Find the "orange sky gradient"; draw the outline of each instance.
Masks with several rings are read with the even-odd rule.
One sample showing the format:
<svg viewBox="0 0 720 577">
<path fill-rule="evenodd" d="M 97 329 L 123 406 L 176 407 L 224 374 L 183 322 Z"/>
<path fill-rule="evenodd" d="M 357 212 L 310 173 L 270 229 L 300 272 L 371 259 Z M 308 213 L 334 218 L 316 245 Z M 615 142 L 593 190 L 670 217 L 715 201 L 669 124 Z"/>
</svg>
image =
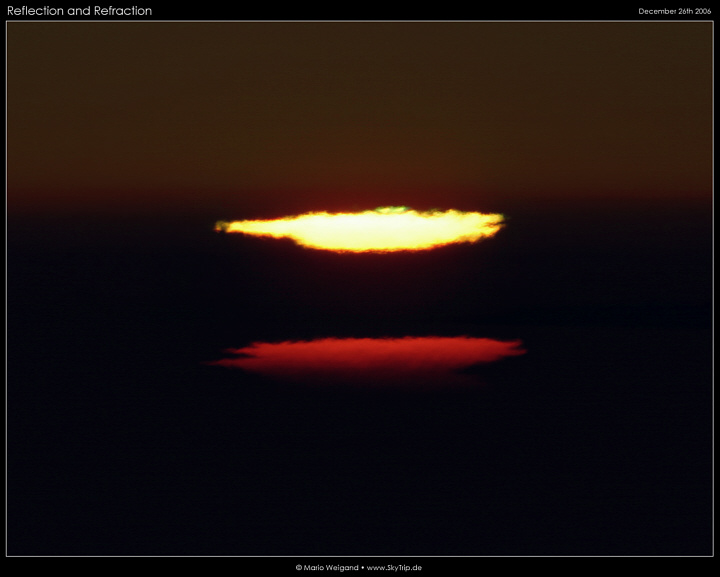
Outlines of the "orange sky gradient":
<svg viewBox="0 0 720 577">
<path fill-rule="evenodd" d="M 211 204 L 221 218 L 258 218 L 253 209 L 308 199 L 304 210 L 362 209 L 378 205 L 457 206 L 462 209 L 502 210 L 503 200 L 610 198 L 710 198 L 712 184 L 712 22 L 7 22 L 7 200 L 10 214 L 136 212 L 201 209 Z M 492 207 L 476 206 L 488 198 L 498 202 Z"/>
</svg>

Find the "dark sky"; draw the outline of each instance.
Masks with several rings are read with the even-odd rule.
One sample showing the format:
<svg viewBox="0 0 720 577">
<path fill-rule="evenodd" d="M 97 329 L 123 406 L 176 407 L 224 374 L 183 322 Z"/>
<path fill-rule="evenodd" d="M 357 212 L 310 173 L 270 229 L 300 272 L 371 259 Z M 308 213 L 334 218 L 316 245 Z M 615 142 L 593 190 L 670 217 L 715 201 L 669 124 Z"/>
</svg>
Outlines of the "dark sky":
<svg viewBox="0 0 720 577">
<path fill-rule="evenodd" d="M 314 199 L 312 208 L 398 204 L 464 207 L 470 199 L 536 199 L 710 197 L 712 178 L 712 22 L 8 22 L 8 38 L 8 198 L 10 211 L 117 210 L 140 212 L 149 207 L 201 209 L 212 203 L 217 211 L 247 210 L 255 202 L 280 203 L 303 194 Z"/>
</svg>

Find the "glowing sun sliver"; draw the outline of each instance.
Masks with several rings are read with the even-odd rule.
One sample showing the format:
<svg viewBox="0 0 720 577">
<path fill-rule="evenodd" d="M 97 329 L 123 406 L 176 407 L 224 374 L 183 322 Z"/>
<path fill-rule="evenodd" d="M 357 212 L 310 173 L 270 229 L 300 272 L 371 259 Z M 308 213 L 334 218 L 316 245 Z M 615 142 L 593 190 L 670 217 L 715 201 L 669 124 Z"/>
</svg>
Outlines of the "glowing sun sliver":
<svg viewBox="0 0 720 577">
<path fill-rule="evenodd" d="M 305 247 L 343 252 L 383 252 L 409 250 L 425 250 L 453 243 L 474 242 L 494 235 L 502 226 L 503 218 L 502 214 L 487 214 L 454 210 L 441 211 L 435 210 L 421 212 L 404 207 L 380 207 L 375 209 L 356 213 L 337 213 L 317 212 L 271 220 L 219 221 L 214 229 L 220 231 L 278 238 L 286 237 Z"/>
</svg>

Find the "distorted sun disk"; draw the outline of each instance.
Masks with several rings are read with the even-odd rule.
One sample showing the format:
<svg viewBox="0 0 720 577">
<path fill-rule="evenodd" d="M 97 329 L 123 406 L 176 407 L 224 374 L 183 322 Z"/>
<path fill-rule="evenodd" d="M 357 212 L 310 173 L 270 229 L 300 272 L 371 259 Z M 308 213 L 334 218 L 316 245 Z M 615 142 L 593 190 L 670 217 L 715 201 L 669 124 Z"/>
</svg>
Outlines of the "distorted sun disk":
<svg viewBox="0 0 720 577">
<path fill-rule="evenodd" d="M 219 221 L 214 228 L 219 231 L 277 238 L 289 238 L 304 247 L 342 252 L 384 252 L 425 250 L 454 243 L 471 243 L 494 235 L 503 225 L 503 216 L 499 214 L 487 214 L 454 210 L 420 212 L 404 207 L 381 207 L 376 209 L 355 213 L 338 213 L 316 212 L 270 220 Z"/>
<path fill-rule="evenodd" d="M 479 384 L 474 375 L 462 371 L 474 366 L 494 363 L 506 358 L 522 355 L 526 352 L 520 340 L 502 341 L 488 338 L 427 336 L 396 338 L 327 338 L 308 341 L 291 341 L 275 343 L 257 342 L 243 348 L 225 350 L 231 357 L 205 363 L 255 373 L 271 379 L 308 385 L 345 385 L 365 387 L 401 388 L 429 388 L 463 386 L 473 386 Z"/>
</svg>

